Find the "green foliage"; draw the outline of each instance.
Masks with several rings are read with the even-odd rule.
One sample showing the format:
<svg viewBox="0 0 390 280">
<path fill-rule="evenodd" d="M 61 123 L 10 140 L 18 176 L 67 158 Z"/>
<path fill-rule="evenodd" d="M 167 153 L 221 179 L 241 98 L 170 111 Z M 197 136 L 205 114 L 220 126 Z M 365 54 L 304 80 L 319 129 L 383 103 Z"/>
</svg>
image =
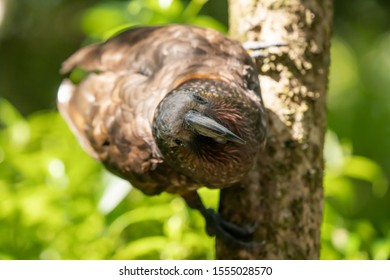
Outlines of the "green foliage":
<svg viewBox="0 0 390 280">
<path fill-rule="evenodd" d="M 116 2 L 107 2 L 94 6 L 88 10 L 83 18 L 82 24 L 84 32 L 91 37 L 99 40 L 103 38 L 105 39 L 126 28 L 136 25 L 143 25 L 147 24 L 151 25 L 175 23 L 186 23 L 209 27 L 225 32 L 227 31 L 225 26 L 213 18 L 205 15 L 198 15 L 207 0 L 192 0 L 186 5 L 181 0 L 132 0 L 134 1 Z"/>
<path fill-rule="evenodd" d="M 209 259 L 213 257 L 213 240 L 205 234 L 203 218 L 196 212 L 188 210 L 184 202 L 180 198 L 166 194 L 155 197 L 147 197 L 120 180 L 109 174 L 83 151 L 57 112 L 42 112 L 25 119 L 5 100 L 0 99 L 0 117 L 2 126 L 0 137 L 0 259 Z M 204 190 L 203 194 L 213 199 L 210 203 L 216 203 L 216 193 Z M 122 192 L 112 191 L 119 188 Z"/>
<path fill-rule="evenodd" d="M 332 41 L 332 58 L 328 104 L 329 110 L 329 125 L 332 130 L 328 132 L 325 149 L 326 164 L 324 220 L 322 230 L 322 245 L 321 258 L 326 259 L 390 259 L 390 222 L 388 218 L 390 207 L 388 148 L 389 131 L 388 126 L 390 115 L 387 109 L 389 98 L 384 95 L 383 89 L 388 88 L 390 79 L 383 73 L 388 73 L 390 64 L 388 64 L 388 50 L 389 34 L 384 34 L 368 49 L 354 50 L 347 41 L 348 37 L 342 39 L 337 36 Z M 359 37 L 354 43 L 364 43 L 364 38 Z"/>
<path fill-rule="evenodd" d="M 325 155 L 327 162 L 325 181 L 325 202 L 324 219 L 322 227 L 322 243 L 321 258 L 326 259 L 390 259 L 390 224 L 385 213 L 390 210 L 387 204 L 389 200 L 388 187 L 388 180 L 381 167 L 373 161 L 364 157 L 353 155 L 348 144 L 341 144 L 335 134 L 329 131 L 326 140 Z M 372 201 L 379 201 L 373 208 Z"/>
</svg>

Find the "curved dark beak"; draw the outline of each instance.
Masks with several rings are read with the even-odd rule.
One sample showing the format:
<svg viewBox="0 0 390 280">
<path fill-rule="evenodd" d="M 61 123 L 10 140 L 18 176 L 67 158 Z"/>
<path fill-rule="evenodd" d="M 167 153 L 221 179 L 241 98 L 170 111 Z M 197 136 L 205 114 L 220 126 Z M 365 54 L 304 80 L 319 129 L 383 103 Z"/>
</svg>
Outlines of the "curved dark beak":
<svg viewBox="0 0 390 280">
<path fill-rule="evenodd" d="M 244 140 L 235 134 L 224 126 L 220 124 L 213 119 L 193 110 L 186 113 L 184 121 L 186 126 L 197 134 L 205 136 L 211 138 L 217 142 L 223 144 L 229 141 L 234 142 L 240 144 L 247 144 Z"/>
</svg>

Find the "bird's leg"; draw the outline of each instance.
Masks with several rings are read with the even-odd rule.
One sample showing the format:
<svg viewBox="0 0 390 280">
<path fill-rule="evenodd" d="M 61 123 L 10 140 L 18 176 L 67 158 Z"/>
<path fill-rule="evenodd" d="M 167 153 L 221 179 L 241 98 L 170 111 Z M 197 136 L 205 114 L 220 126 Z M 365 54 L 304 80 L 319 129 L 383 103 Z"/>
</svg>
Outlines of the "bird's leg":
<svg viewBox="0 0 390 280">
<path fill-rule="evenodd" d="M 215 236 L 219 237 L 227 243 L 246 248 L 258 248 L 262 246 L 266 242 L 255 243 L 257 242 L 248 242 L 240 240 L 236 237 L 243 238 L 247 238 L 254 233 L 255 226 L 243 227 L 237 225 L 229 222 L 225 220 L 217 213 L 212 209 L 206 209 L 200 197 L 196 191 L 190 192 L 182 196 L 185 200 L 188 206 L 199 211 L 204 216 L 206 223 L 206 229 L 207 233 L 211 236 Z"/>
<path fill-rule="evenodd" d="M 263 51 L 262 50 L 272 47 L 278 47 L 285 46 L 288 44 L 286 43 L 281 42 L 273 43 L 269 43 L 257 41 L 247 41 L 243 43 L 243 46 L 247 51 L 252 58 L 264 57 L 265 55 Z"/>
</svg>

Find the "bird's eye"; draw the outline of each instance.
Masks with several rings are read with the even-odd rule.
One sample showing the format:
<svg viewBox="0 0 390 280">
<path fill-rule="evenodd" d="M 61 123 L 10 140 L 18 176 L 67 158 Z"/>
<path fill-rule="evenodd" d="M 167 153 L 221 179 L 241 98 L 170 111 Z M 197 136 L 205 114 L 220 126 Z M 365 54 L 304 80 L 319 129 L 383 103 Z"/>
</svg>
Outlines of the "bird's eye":
<svg viewBox="0 0 390 280">
<path fill-rule="evenodd" d="M 194 100 L 200 104 L 206 104 L 208 103 L 206 99 L 196 94 L 193 95 Z"/>
<path fill-rule="evenodd" d="M 181 140 L 177 139 L 175 139 L 174 142 L 176 145 L 181 146 L 183 145 L 181 144 L 183 144 Z"/>
</svg>

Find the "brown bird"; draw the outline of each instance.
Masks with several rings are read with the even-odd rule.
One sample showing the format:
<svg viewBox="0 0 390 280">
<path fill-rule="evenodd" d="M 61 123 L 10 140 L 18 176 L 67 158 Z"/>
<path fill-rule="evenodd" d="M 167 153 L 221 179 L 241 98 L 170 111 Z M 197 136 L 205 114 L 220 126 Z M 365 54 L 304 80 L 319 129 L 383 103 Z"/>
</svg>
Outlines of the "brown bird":
<svg viewBox="0 0 390 280">
<path fill-rule="evenodd" d="M 64 62 L 61 71 L 64 75 L 76 69 L 81 69 L 87 73 L 84 79 L 76 84 L 67 79 L 62 82 L 58 94 L 58 108 L 85 149 L 91 156 L 100 161 L 112 172 L 128 181 L 147 195 L 155 195 L 164 191 L 181 195 L 189 206 L 200 211 L 205 218 L 207 232 L 211 235 L 218 235 L 235 244 L 250 246 L 254 244 L 241 241 L 238 237 L 248 234 L 248 230 L 225 221 L 212 210 L 204 207 L 197 193 L 198 187 L 224 188 L 240 181 L 252 167 L 255 158 L 266 137 L 266 115 L 261 97 L 256 68 L 251 58 L 239 42 L 228 38 L 216 31 L 188 25 L 171 25 L 167 26 L 138 27 L 127 30 L 103 43 L 82 48 Z"/>
</svg>

